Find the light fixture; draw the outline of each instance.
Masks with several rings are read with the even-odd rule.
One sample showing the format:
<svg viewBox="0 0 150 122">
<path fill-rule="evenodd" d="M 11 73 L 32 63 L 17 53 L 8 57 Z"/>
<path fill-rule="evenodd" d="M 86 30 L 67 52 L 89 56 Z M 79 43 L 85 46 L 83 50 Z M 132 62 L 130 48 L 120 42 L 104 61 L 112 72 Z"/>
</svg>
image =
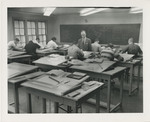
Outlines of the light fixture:
<svg viewBox="0 0 150 122">
<path fill-rule="evenodd" d="M 141 10 L 139 11 L 129 12 L 133 14 L 139 13 L 142 13 L 144 11 Z"/>
<path fill-rule="evenodd" d="M 142 11 L 143 13 L 142 8 L 136 7 L 134 7 L 130 9 L 130 13 L 134 13 L 132 14 L 137 13 L 142 13 Z"/>
<path fill-rule="evenodd" d="M 46 16 L 50 16 L 55 9 L 56 8 L 45 8 L 44 10 L 44 14 L 42 15 Z"/>
<path fill-rule="evenodd" d="M 95 9 L 96 8 L 85 8 L 84 10 L 83 8 L 80 12 L 80 14 L 82 14 L 86 13 Z"/>
<path fill-rule="evenodd" d="M 91 14 L 97 13 L 101 11 L 107 10 L 108 8 L 87 8 L 87 11 L 86 11 L 83 9 L 84 11 L 80 11 L 80 16 L 87 16 L 87 15 L 91 15 Z M 85 11 L 85 12 L 84 11 Z"/>
</svg>

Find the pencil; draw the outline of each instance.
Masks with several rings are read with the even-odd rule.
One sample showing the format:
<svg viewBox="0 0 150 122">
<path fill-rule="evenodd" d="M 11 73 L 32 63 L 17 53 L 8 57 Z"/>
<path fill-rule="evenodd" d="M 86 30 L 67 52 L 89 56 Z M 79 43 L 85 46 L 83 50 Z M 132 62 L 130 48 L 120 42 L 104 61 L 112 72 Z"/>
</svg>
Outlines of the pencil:
<svg viewBox="0 0 150 122">
<path fill-rule="evenodd" d="M 49 78 L 59 83 L 61 82 L 57 80 L 50 76 L 49 77 Z"/>
</svg>

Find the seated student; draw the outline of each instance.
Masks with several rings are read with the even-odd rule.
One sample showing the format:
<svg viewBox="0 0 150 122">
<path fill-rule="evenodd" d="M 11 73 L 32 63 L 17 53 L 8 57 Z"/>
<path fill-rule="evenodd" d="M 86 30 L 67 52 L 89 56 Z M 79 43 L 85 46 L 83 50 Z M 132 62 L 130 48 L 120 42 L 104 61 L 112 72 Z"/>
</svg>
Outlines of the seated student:
<svg viewBox="0 0 150 122">
<path fill-rule="evenodd" d="M 83 51 L 78 47 L 75 41 L 74 41 L 72 45 L 68 48 L 68 56 L 73 58 L 76 59 L 83 59 L 84 55 Z"/>
<path fill-rule="evenodd" d="M 56 43 L 56 37 L 52 37 L 51 39 L 47 44 L 45 48 L 49 48 L 54 49 L 58 48 L 58 45 Z"/>
<path fill-rule="evenodd" d="M 127 52 L 129 54 L 133 54 L 135 58 L 136 57 L 138 56 L 138 55 L 143 53 L 141 49 L 138 45 L 134 44 L 134 39 L 133 38 L 129 38 L 128 43 L 129 45 L 121 51 L 123 52 L 121 53 L 126 53 Z"/>
<path fill-rule="evenodd" d="M 106 47 L 102 49 L 101 53 L 101 57 L 105 60 L 108 60 L 113 61 L 115 57 L 118 61 L 123 61 L 124 60 L 123 57 L 121 57 L 114 47 L 113 44 L 109 43 Z"/>
<path fill-rule="evenodd" d="M 17 38 L 15 40 L 11 41 L 9 41 L 8 46 L 8 50 L 22 51 L 24 51 L 24 49 L 19 47 L 18 44 L 20 40 Z"/>
<path fill-rule="evenodd" d="M 32 40 L 32 42 L 39 45 L 40 47 L 40 49 L 44 49 L 44 47 L 41 43 L 40 45 L 40 39 L 38 38 L 35 39 L 37 40 Z"/>
<path fill-rule="evenodd" d="M 97 37 L 94 42 L 93 44 L 92 42 L 92 51 L 96 52 L 100 52 L 101 50 L 101 45 L 99 43 L 99 39 Z"/>
<path fill-rule="evenodd" d="M 30 41 L 25 45 L 25 50 L 29 54 L 33 56 L 33 59 L 37 59 L 38 57 L 37 57 L 36 50 L 42 48 L 38 43 L 39 43 L 39 38 L 36 38 L 36 41 L 35 40 L 32 40 Z M 36 42 L 36 41 L 38 41 Z M 38 42 L 38 43 L 37 42 Z"/>
</svg>

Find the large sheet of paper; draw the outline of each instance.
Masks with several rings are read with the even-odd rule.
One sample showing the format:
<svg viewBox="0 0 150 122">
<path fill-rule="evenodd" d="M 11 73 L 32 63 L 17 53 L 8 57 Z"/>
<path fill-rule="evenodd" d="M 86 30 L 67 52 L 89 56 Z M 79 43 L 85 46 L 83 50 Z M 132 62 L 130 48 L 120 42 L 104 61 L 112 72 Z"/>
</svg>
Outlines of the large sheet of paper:
<svg viewBox="0 0 150 122">
<path fill-rule="evenodd" d="M 130 54 L 127 54 L 123 53 L 125 54 L 120 54 L 120 56 L 124 58 L 124 62 L 125 62 L 131 59 L 134 55 Z"/>
<path fill-rule="evenodd" d="M 57 55 L 58 54 L 54 54 L 44 57 L 41 58 L 33 62 L 33 63 L 44 64 L 55 66 L 56 66 L 62 63 L 66 62 L 65 56 Z"/>
</svg>

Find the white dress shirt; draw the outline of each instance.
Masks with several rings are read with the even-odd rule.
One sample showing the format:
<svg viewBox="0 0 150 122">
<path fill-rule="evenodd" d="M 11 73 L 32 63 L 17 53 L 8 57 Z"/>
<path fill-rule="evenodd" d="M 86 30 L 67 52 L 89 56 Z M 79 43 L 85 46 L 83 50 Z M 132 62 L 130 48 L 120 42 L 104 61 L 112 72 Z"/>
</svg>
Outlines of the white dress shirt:
<svg viewBox="0 0 150 122">
<path fill-rule="evenodd" d="M 15 41 L 9 41 L 8 44 L 8 50 L 13 50 L 13 48 L 17 46 L 14 42 Z"/>
<path fill-rule="evenodd" d="M 59 46 L 52 40 L 50 40 L 47 44 L 46 48 L 47 47 L 48 48 L 55 49 Z"/>
</svg>

